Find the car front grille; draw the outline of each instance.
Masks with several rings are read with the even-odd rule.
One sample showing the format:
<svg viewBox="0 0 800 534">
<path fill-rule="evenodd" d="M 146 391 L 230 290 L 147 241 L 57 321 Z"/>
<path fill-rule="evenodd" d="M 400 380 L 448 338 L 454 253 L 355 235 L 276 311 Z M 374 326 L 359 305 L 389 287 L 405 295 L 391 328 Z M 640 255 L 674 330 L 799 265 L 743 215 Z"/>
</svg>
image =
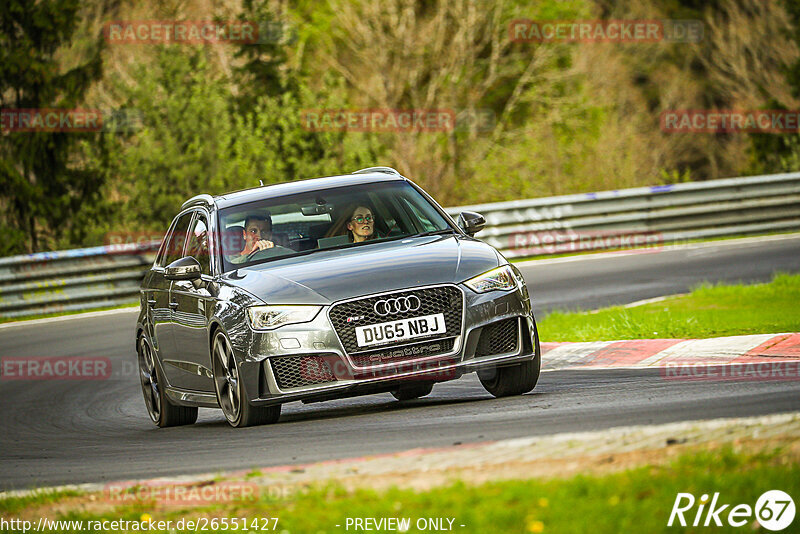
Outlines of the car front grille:
<svg viewBox="0 0 800 534">
<path fill-rule="evenodd" d="M 516 352 L 518 340 L 518 330 L 519 318 L 509 318 L 484 326 L 481 331 L 476 350 L 475 356 L 478 357 Z"/>
<path fill-rule="evenodd" d="M 337 381 L 330 364 L 331 357 L 336 358 L 335 355 L 324 356 L 320 355 L 298 355 L 271 358 L 270 361 L 277 384 L 282 389 L 286 389 Z"/>
<path fill-rule="evenodd" d="M 399 291 L 389 294 L 383 294 L 333 305 L 329 312 L 329 318 L 347 354 L 357 362 L 369 361 L 369 354 L 378 354 L 389 347 L 393 349 L 417 345 L 422 341 L 440 340 L 442 346 L 446 345 L 446 338 L 454 338 L 461 334 L 463 309 L 463 294 L 456 286 L 438 286 L 433 287 Z M 444 314 L 446 330 L 443 334 L 435 334 L 427 338 L 389 342 L 362 348 L 357 345 L 355 330 L 356 326 L 365 326 L 400 319 L 419 317 L 439 313 Z M 418 310 L 393 314 L 386 316 L 379 316 L 373 308 L 376 302 L 382 299 L 413 296 L 419 298 L 421 306 Z M 450 349 L 430 352 L 442 353 L 452 349 L 454 340 L 450 340 Z M 418 357 L 427 357 L 411 354 L 411 359 Z M 362 354 L 367 360 L 361 359 Z"/>
</svg>

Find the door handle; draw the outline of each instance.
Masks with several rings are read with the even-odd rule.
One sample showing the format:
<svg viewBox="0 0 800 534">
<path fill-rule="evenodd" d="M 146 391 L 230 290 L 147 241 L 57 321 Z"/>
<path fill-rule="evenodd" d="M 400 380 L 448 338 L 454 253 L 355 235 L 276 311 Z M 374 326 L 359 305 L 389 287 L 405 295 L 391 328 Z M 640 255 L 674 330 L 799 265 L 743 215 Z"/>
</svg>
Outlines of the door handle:
<svg viewBox="0 0 800 534">
<path fill-rule="evenodd" d="M 170 308 L 174 310 L 175 309 L 178 307 L 178 303 L 176 302 L 170 302 L 169 305 Z"/>
</svg>

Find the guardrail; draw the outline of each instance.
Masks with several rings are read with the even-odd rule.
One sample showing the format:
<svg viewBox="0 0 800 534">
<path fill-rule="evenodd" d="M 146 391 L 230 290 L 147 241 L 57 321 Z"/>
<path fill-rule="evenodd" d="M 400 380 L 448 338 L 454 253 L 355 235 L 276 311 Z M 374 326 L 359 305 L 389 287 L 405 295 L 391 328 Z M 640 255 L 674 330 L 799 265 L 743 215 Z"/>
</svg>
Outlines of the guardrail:
<svg viewBox="0 0 800 534">
<path fill-rule="evenodd" d="M 800 172 L 648 187 L 451 208 L 446 209 L 453 217 L 466 210 L 483 213 L 488 224 L 479 236 L 509 257 L 520 257 L 651 246 L 694 239 L 798 230 L 800 226 Z M 142 245 L 107 246 L 0 258 L 0 317 L 15 317 L 54 312 L 76 311 L 136 302 L 141 278 L 152 262 L 157 243 L 149 242 Z"/>
<path fill-rule="evenodd" d="M 142 245 L 103 246 L 81 249 L 40 253 L 0 258 L 0 316 L 9 318 L 39 314 L 76 311 L 129 304 L 137 300 L 140 284 L 145 272 L 153 263 L 153 252 L 159 243 L 149 243 Z"/>
<path fill-rule="evenodd" d="M 479 237 L 497 248 L 508 257 L 518 257 L 647 246 L 697 239 L 795 230 L 800 228 L 800 173 L 781 174 L 647 187 L 451 208 L 446 210 L 453 216 L 464 210 L 479 212 L 486 217 L 487 225 Z"/>
</svg>

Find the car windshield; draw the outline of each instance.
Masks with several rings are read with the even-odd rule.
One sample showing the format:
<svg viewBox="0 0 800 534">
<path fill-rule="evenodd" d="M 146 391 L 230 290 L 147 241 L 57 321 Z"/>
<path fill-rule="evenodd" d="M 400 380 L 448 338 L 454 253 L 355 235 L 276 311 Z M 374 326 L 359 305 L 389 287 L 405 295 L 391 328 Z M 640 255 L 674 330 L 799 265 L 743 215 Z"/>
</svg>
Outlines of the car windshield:
<svg viewBox="0 0 800 534">
<path fill-rule="evenodd" d="M 407 182 L 397 181 L 366 184 L 323 190 L 261 200 L 222 209 L 219 213 L 220 240 L 225 271 L 286 257 L 345 247 L 368 246 L 373 243 L 423 234 L 443 233 L 455 231 L 444 217 L 420 192 Z"/>
</svg>

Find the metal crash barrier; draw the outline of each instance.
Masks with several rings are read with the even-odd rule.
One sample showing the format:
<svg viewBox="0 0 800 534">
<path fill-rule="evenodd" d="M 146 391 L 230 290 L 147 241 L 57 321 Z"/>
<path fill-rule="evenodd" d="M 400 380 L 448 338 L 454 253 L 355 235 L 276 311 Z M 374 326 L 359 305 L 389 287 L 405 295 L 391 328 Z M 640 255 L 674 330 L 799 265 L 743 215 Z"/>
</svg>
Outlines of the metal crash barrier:
<svg viewBox="0 0 800 534">
<path fill-rule="evenodd" d="M 46 252 L 0 258 L 0 316 L 9 318 L 51 313 L 59 313 L 117 306 L 134 303 L 138 300 L 139 287 L 144 274 L 152 264 L 158 243 L 149 243 L 142 245 L 114 245 L 62 251 Z"/>
<path fill-rule="evenodd" d="M 800 230 L 800 172 L 657 186 L 450 208 L 447 212 L 455 216 L 465 210 L 478 212 L 486 216 L 487 226 L 479 235 L 481 239 L 501 250 L 507 257 L 519 257 L 574 253 L 593 250 L 609 250 L 659 245 L 698 239 Z"/>
</svg>

